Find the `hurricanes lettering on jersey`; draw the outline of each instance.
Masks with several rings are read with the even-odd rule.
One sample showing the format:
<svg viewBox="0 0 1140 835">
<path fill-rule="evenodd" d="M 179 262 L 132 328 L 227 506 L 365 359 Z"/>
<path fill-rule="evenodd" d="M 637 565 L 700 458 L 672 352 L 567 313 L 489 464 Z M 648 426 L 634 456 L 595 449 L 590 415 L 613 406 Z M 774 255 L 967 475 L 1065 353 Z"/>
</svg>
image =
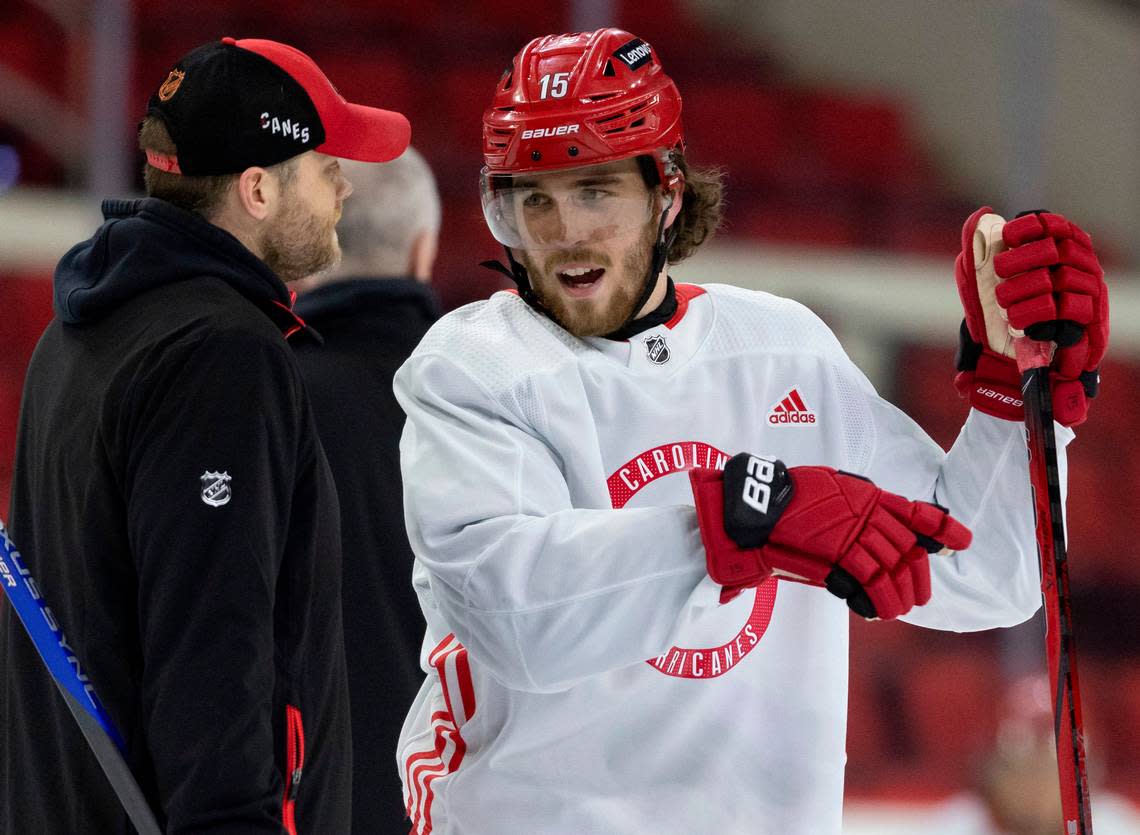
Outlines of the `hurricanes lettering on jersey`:
<svg viewBox="0 0 1140 835">
<path fill-rule="evenodd" d="M 755 589 L 752 609 L 743 627 L 731 640 L 717 647 L 697 648 L 673 647 L 655 659 L 651 659 L 646 662 L 665 675 L 691 679 L 704 679 L 718 677 L 730 671 L 757 646 L 769 626 L 774 608 L 779 583 L 774 577 L 767 580 Z"/>
<path fill-rule="evenodd" d="M 701 650 L 691 650 L 675 647 L 650 662 L 657 669 L 667 674 L 690 678 L 716 677 L 731 669 L 758 643 L 760 638 L 754 625 L 750 620 L 734 640 L 720 647 Z"/>
</svg>

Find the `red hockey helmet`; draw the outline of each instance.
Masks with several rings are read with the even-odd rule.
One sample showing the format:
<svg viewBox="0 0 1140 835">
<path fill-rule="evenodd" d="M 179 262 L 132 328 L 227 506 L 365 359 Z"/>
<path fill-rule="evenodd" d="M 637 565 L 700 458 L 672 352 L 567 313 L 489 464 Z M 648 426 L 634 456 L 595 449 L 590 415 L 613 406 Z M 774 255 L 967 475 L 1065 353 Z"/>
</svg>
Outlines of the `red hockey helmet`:
<svg viewBox="0 0 1140 835">
<path fill-rule="evenodd" d="M 681 115 L 681 97 L 673 81 L 664 72 L 652 47 L 628 32 L 613 27 L 592 32 L 547 36 L 532 40 L 516 56 L 499 81 L 492 105 L 483 114 L 485 178 L 598 164 L 647 154 L 655 161 L 661 183 L 672 188 L 682 179 L 670 153 L 684 149 Z"/>
</svg>

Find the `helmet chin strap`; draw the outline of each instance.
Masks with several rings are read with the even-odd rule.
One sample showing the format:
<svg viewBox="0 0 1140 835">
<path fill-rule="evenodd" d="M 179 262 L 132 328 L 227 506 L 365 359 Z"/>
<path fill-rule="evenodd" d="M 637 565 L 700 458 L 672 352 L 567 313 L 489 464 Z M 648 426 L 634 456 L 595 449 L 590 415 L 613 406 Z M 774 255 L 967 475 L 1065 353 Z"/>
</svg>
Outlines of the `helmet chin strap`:
<svg viewBox="0 0 1140 835">
<path fill-rule="evenodd" d="M 641 292 L 628 317 L 616 330 L 604 336 L 613 339 L 625 339 L 623 333 L 647 302 L 655 289 L 657 279 L 665 265 L 668 251 L 676 235 L 676 228 L 665 229 L 666 220 L 674 198 L 670 197 L 662 212 L 652 253 L 651 262 L 643 282 Z M 533 289 L 526 269 L 514 256 L 509 246 L 503 246 L 509 266 L 495 260 L 481 261 L 480 266 L 501 273 L 510 279 L 517 285 L 520 297 L 535 310 L 554 320 L 550 312 L 541 302 Z"/>
<path fill-rule="evenodd" d="M 651 262 L 643 282 L 642 290 L 628 317 L 618 328 L 605 336 L 611 339 L 625 339 L 624 331 L 636 318 L 654 291 L 657 279 L 665 265 L 668 251 L 676 235 L 676 227 L 665 230 L 666 220 L 674 198 L 670 197 L 668 202 L 662 211 L 655 242 L 652 252 Z"/>
<path fill-rule="evenodd" d="M 552 319 L 550 313 L 538 298 L 531 285 L 526 268 L 515 258 L 511 249 L 504 245 L 504 250 L 509 266 L 495 260 L 488 260 L 480 262 L 480 266 L 501 273 L 514 282 L 517 286 L 520 297 L 535 310 Z"/>
</svg>

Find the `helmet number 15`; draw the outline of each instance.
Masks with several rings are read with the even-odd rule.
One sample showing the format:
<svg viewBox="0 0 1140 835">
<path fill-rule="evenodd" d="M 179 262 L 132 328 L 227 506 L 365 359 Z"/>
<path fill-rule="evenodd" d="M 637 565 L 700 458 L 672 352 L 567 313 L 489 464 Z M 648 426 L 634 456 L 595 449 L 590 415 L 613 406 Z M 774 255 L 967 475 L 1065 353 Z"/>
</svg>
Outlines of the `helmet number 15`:
<svg viewBox="0 0 1140 835">
<path fill-rule="evenodd" d="M 559 72 L 555 73 L 543 75 L 540 80 L 540 99 L 555 98 L 561 98 L 566 96 L 568 89 L 569 72 Z"/>
</svg>

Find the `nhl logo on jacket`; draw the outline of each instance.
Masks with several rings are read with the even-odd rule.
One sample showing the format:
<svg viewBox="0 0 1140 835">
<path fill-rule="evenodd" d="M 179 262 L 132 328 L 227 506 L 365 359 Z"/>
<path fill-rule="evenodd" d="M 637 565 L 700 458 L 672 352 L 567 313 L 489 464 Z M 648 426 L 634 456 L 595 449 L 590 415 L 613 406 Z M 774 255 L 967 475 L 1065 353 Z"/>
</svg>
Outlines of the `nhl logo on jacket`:
<svg viewBox="0 0 1140 835">
<path fill-rule="evenodd" d="M 803 425 L 814 425 L 817 421 L 816 413 L 807 407 L 802 397 L 794 386 L 775 404 L 770 409 L 767 416 L 767 422 L 774 426 Z"/>
<path fill-rule="evenodd" d="M 232 495 L 230 486 L 231 476 L 226 472 L 217 472 L 207 471 L 200 477 L 202 485 L 201 494 L 202 501 L 208 505 L 215 507 L 219 507 L 228 503 Z"/>
<path fill-rule="evenodd" d="M 664 337 L 660 335 L 646 337 L 644 341 L 646 345 L 648 354 L 648 359 L 655 364 L 665 364 L 670 358 L 670 352 Z"/>
</svg>

